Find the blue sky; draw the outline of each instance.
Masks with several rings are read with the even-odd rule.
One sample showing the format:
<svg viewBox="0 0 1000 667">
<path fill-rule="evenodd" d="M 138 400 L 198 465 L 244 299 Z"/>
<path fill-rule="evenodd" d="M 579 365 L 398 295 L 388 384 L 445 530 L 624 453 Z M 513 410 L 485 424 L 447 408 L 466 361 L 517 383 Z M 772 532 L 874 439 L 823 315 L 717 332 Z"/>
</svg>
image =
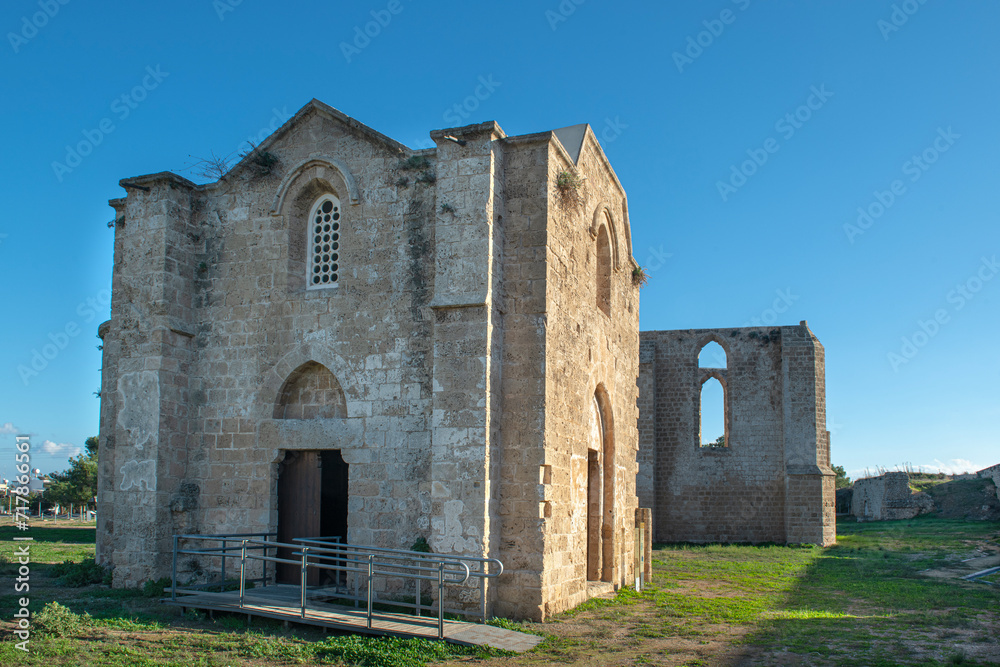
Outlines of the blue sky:
<svg viewBox="0 0 1000 667">
<path fill-rule="evenodd" d="M 0 230 L 4 324 L 0 334 L 0 448 L 11 450 L 14 430 L 32 433 L 38 468 L 57 471 L 99 426 L 97 325 L 107 317 L 112 258 L 109 199 L 125 195 L 116 183 L 123 177 L 188 167 L 199 157 L 234 154 L 249 137 L 262 137 L 314 96 L 411 147 L 427 146 L 429 130 L 492 119 L 513 135 L 591 122 L 629 196 L 634 253 L 652 277 L 642 293 L 642 329 L 668 329 L 807 322 L 826 347 L 828 408 L 834 461 L 854 473 L 879 466 L 983 467 L 1000 461 L 996 424 L 1000 419 L 1000 304 L 997 162 L 1000 5 L 988 2 L 790 2 L 734 1 L 609 3 L 596 0 L 484 3 L 388 1 L 342 3 L 209 0 L 151 4 L 13 0 L 0 8 L 0 88 L 6 159 L 0 161 L 5 210 Z"/>
</svg>

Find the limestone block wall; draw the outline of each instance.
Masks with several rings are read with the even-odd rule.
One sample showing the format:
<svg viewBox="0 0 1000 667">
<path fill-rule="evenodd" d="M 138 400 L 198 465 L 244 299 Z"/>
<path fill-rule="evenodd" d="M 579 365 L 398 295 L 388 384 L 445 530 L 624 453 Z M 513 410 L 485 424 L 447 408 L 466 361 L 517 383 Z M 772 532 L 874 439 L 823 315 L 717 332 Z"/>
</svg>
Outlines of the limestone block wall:
<svg viewBox="0 0 1000 667">
<path fill-rule="evenodd" d="M 832 544 L 835 537 L 834 474 L 829 466 L 829 441 L 825 426 L 825 394 L 822 347 L 804 323 L 798 326 L 642 332 L 640 360 L 640 462 L 647 467 L 638 478 L 644 482 L 640 503 L 652 500 L 655 541 L 773 542 Z M 700 441 L 701 384 L 709 377 L 717 377 L 726 390 L 726 447 L 702 447 Z M 726 358 L 711 367 L 699 367 L 699 352 L 711 340 L 722 346 Z"/>
<path fill-rule="evenodd" d="M 637 427 L 639 332 L 639 289 L 631 277 L 636 265 L 632 257 L 625 193 L 589 128 L 581 136 L 556 132 L 562 138 L 549 144 L 548 175 L 547 314 L 547 335 L 544 367 L 546 374 L 546 442 L 541 474 L 544 498 L 541 508 L 546 539 L 543 584 L 546 601 L 545 614 L 556 613 L 588 599 L 588 580 L 609 582 L 616 587 L 634 584 Z M 576 173 L 582 184 L 575 192 L 562 192 L 554 185 L 562 172 Z M 588 479 L 592 489 L 591 502 L 601 504 L 588 510 Z M 588 470 L 588 458 L 596 455 L 593 469 Z M 606 269 L 602 274 L 602 250 Z"/>
<path fill-rule="evenodd" d="M 981 478 L 987 478 L 992 480 L 997 491 L 997 497 L 1000 501 L 1000 464 L 998 464 L 979 471 L 976 474 Z"/>
<path fill-rule="evenodd" d="M 861 479 L 854 481 L 852 498 L 851 513 L 860 520 L 896 520 L 913 518 L 933 508 L 933 502 L 925 493 L 913 494 L 909 486 L 909 475 L 905 472 L 890 472 L 876 477 Z"/>
<path fill-rule="evenodd" d="M 487 589 L 488 612 L 539 619 L 587 598 L 587 553 L 571 523 L 581 499 L 559 495 L 588 453 L 595 397 L 601 392 L 609 436 L 605 489 L 612 489 L 601 526 L 606 580 L 617 586 L 629 581 L 634 531 L 638 312 L 624 193 L 588 128 L 572 159 L 553 132 L 508 138 L 494 122 L 430 133 L 437 147 L 415 152 L 314 100 L 259 147 L 278 162 L 264 168 L 251 155 L 215 184 L 197 185 L 168 172 L 122 180 L 129 196 L 112 202 L 117 214 L 111 320 L 100 327 L 104 339 L 98 549 L 100 562 L 115 566 L 115 585 L 130 586 L 169 574 L 172 534 L 274 532 L 278 522 L 278 475 L 286 451 L 339 450 L 348 466 L 348 541 L 404 549 L 423 537 L 435 552 L 501 557 L 508 571 Z M 337 287 L 307 290 L 308 218 L 315 202 L 328 195 L 339 201 L 340 231 Z M 608 278 L 611 317 L 595 306 L 595 219 L 614 242 L 615 266 Z M 579 169 L 588 183 L 576 207 L 555 204 L 554 178 L 564 169 Z M 479 608 L 479 590 L 459 591 L 457 603 Z M 194 577 L 206 564 L 185 558 L 181 574 Z"/>
</svg>

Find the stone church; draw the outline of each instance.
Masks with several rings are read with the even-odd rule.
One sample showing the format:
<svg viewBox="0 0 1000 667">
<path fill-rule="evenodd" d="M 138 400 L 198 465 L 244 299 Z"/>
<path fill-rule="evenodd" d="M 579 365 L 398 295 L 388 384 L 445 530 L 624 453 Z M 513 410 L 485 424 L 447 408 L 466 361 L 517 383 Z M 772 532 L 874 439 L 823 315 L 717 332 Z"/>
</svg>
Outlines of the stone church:
<svg viewBox="0 0 1000 667">
<path fill-rule="evenodd" d="M 635 583 L 637 518 L 653 514 L 656 539 L 830 542 L 832 534 L 832 475 L 823 427 L 821 347 L 805 326 L 758 332 L 650 332 L 639 337 L 639 297 L 643 275 L 634 259 L 625 191 L 588 125 L 510 137 L 494 122 L 431 132 L 435 147 L 414 151 L 314 99 L 218 181 L 201 186 L 168 172 L 122 180 L 127 196 L 110 202 L 116 212 L 111 320 L 104 322 L 97 560 L 114 568 L 115 586 L 131 586 L 170 574 L 173 534 L 273 532 L 281 538 L 334 534 L 353 544 L 408 549 L 423 539 L 434 552 L 498 558 L 506 570 L 485 592 L 490 615 L 540 619 L 577 605 L 596 591 Z M 698 440 L 698 387 L 706 373 L 729 382 L 728 451 L 708 451 Z M 690 362 L 708 339 L 719 339 L 732 357 L 731 367 L 703 372 Z M 767 520 L 767 529 L 749 533 L 721 509 L 745 502 Z M 745 404 L 755 385 L 764 395 Z"/>
</svg>

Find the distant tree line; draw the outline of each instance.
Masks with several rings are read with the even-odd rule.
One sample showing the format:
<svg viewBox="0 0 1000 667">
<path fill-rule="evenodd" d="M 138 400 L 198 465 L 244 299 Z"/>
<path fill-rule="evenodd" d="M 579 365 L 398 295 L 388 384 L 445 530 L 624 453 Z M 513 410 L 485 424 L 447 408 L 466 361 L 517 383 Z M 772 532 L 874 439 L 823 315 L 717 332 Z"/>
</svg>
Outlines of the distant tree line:
<svg viewBox="0 0 1000 667">
<path fill-rule="evenodd" d="M 98 437 L 93 436 L 86 439 L 85 444 L 85 452 L 71 459 L 69 468 L 59 473 L 54 473 L 49 476 L 50 484 L 44 493 L 45 499 L 49 504 L 62 506 L 92 504 L 97 493 L 98 463 Z"/>
</svg>

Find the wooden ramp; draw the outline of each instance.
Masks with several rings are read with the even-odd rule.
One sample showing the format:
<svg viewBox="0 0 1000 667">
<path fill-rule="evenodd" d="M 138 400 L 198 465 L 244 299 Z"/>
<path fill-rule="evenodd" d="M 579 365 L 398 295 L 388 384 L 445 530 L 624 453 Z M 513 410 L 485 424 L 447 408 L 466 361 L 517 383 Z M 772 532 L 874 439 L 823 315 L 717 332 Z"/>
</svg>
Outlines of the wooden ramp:
<svg viewBox="0 0 1000 667">
<path fill-rule="evenodd" d="M 325 603 L 310 599 L 303 617 L 300 605 L 300 590 L 298 586 L 280 584 L 247 590 L 244 596 L 244 604 L 240 608 L 238 591 L 217 593 L 203 592 L 191 595 L 180 595 L 174 600 L 167 598 L 162 602 L 182 607 L 243 614 L 312 625 L 348 632 L 434 639 L 438 639 L 438 621 L 436 617 L 418 617 L 414 615 L 385 612 L 373 612 L 371 628 L 367 627 L 367 612 L 363 609 Z M 478 623 L 444 620 L 444 639 L 455 644 L 488 646 L 518 652 L 530 650 L 541 641 L 541 637 Z"/>
</svg>

